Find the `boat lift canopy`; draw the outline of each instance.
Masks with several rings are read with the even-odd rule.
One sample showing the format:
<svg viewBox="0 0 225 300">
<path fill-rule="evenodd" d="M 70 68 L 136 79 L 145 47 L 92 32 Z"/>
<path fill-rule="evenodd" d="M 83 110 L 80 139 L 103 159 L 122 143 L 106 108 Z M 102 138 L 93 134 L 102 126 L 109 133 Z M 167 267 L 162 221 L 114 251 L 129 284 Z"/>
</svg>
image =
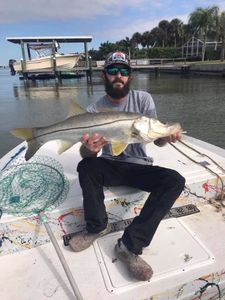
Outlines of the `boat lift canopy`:
<svg viewBox="0 0 225 300">
<path fill-rule="evenodd" d="M 92 36 L 46 36 L 41 37 L 37 36 L 38 37 L 7 37 L 6 40 L 15 44 L 19 44 L 21 45 L 23 60 L 25 60 L 25 54 L 24 45 L 27 44 L 27 47 L 29 59 L 31 59 L 29 50 L 31 45 L 34 46 L 34 43 L 45 46 L 47 42 L 49 44 L 55 45 L 58 43 L 84 43 L 84 48 L 86 60 L 88 60 L 88 54 L 87 43 L 92 41 Z"/>
<path fill-rule="evenodd" d="M 92 40 L 92 36 L 50 36 L 42 37 L 36 36 L 38 37 L 7 37 L 6 40 L 8 40 L 8 41 L 16 44 L 27 43 L 37 43 L 41 42 L 45 43 L 46 42 L 50 42 L 55 41 L 59 43 L 84 43 L 91 42 Z"/>
</svg>

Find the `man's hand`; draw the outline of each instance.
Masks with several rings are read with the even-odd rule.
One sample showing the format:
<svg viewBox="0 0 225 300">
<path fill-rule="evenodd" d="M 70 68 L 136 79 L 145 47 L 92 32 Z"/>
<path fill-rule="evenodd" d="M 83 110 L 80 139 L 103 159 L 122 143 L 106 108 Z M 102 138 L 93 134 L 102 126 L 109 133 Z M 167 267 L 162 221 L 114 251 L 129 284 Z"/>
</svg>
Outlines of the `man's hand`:
<svg viewBox="0 0 225 300">
<path fill-rule="evenodd" d="M 96 133 L 91 136 L 88 134 L 84 134 L 81 139 L 80 142 L 81 140 L 82 145 L 80 149 L 80 153 L 83 158 L 85 157 L 92 156 L 96 156 L 98 152 L 100 152 L 103 146 L 107 144 L 108 142 L 104 137 L 99 135 L 99 134 Z"/>
<path fill-rule="evenodd" d="M 165 145 L 167 143 L 172 143 L 170 142 L 175 143 L 178 139 L 179 141 L 182 137 L 182 131 L 178 131 L 178 132 L 169 136 L 157 139 L 154 143 L 158 146 L 160 146 L 160 147 Z"/>
<path fill-rule="evenodd" d="M 180 140 L 182 136 L 182 132 L 180 131 L 179 131 L 176 133 L 171 135 L 161 139 L 165 139 L 165 143 L 166 142 L 172 143 L 170 142 L 174 143 L 178 140 Z"/>
<path fill-rule="evenodd" d="M 108 143 L 106 139 L 98 134 L 96 133 L 91 136 L 88 134 L 84 134 L 80 140 L 83 145 L 89 150 L 92 152 L 98 153 L 102 148 L 104 145 Z"/>
</svg>

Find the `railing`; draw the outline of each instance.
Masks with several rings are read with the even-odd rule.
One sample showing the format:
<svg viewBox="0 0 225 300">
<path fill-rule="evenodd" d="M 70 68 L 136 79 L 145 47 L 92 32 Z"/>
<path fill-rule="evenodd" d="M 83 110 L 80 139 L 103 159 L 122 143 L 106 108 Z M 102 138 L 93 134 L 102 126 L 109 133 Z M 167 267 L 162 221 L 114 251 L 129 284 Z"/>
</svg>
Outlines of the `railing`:
<svg viewBox="0 0 225 300">
<path fill-rule="evenodd" d="M 149 59 L 133 59 L 131 60 L 131 64 L 132 66 L 151 65 L 161 65 L 171 63 L 173 64 L 178 63 L 182 63 L 186 64 L 186 58 L 156 58 L 153 58 Z"/>
<path fill-rule="evenodd" d="M 172 64 L 181 63 L 186 64 L 186 58 L 153 58 L 149 59 L 145 58 L 147 59 L 131 59 L 131 66 L 142 66 L 157 65 Z M 103 68 L 104 64 L 104 60 L 94 61 L 95 60 L 91 61 L 91 66 L 96 68 Z M 86 67 L 86 62 L 84 61 L 79 61 L 78 64 L 79 67 Z"/>
</svg>

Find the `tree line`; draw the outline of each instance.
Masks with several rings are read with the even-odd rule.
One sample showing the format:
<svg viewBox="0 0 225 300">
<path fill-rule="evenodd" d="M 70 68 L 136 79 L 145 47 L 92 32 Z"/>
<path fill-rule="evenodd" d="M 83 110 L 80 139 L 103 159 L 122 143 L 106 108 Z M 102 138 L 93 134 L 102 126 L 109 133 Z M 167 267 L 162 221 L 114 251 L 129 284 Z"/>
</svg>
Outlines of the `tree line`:
<svg viewBox="0 0 225 300">
<path fill-rule="evenodd" d="M 205 56 L 207 44 L 208 41 L 219 42 L 220 46 L 220 54 L 219 54 L 221 61 L 224 61 L 225 49 L 225 11 L 220 12 L 219 8 L 216 5 L 211 7 L 203 8 L 198 8 L 191 13 L 187 24 L 184 24 L 180 19 L 175 18 L 170 21 L 166 20 L 161 20 L 158 25 L 149 31 L 146 31 L 142 33 L 138 32 L 134 33 L 131 38 L 127 37 L 114 43 L 108 41 L 101 43 L 98 50 L 90 49 L 89 54 L 93 60 L 101 60 L 105 58 L 108 53 L 117 50 L 127 52 L 131 58 L 150 58 L 155 56 L 155 58 L 170 57 L 181 57 L 181 47 L 189 40 L 193 37 L 200 39 L 203 43 L 201 59 L 205 61 Z"/>
</svg>

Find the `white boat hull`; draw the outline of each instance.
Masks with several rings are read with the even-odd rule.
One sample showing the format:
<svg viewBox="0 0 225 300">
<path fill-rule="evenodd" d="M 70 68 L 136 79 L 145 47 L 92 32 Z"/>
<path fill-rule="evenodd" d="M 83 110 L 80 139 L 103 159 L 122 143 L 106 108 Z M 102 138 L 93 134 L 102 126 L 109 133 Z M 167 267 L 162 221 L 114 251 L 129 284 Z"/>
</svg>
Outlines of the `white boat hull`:
<svg viewBox="0 0 225 300">
<path fill-rule="evenodd" d="M 129 277 L 122 263 L 116 259 L 113 251 L 115 242 L 121 236 L 122 231 L 112 233 L 95 241 L 91 247 L 81 253 L 74 253 L 64 246 L 61 236 L 84 229 L 84 221 L 82 203 L 82 196 L 75 167 L 81 158 L 78 154 L 79 143 L 60 156 L 56 152 L 55 142 L 48 143 L 39 150 L 37 155 L 51 156 L 63 166 L 64 172 L 70 183 L 70 189 L 66 200 L 54 210 L 47 213 L 50 225 L 69 266 L 81 294 L 84 300 L 94 299 L 105 300 L 135 300 L 150 299 L 165 300 L 222 299 L 225 295 L 225 233 L 224 210 L 219 201 L 215 201 L 222 193 L 222 187 L 220 179 L 225 180 L 225 174 L 219 166 L 225 169 L 225 150 L 185 136 L 184 141 L 199 152 L 194 151 L 177 142 L 179 150 L 185 153 L 187 157 L 169 145 L 161 148 L 149 143 L 148 149 L 155 160 L 154 164 L 176 169 L 186 178 L 186 188 L 177 200 L 174 207 L 182 211 L 185 205 L 193 205 L 198 208 L 199 212 L 176 218 L 172 217 L 162 221 L 150 246 L 145 249 L 142 257 L 152 265 L 154 272 L 151 282 L 137 282 Z M 0 237 L 3 237 L 0 249 L 0 269 L 5 271 L 0 273 L 0 280 L 2 284 L 0 291 L 0 299 L 8 300 L 15 299 L 31 299 L 35 300 L 46 299 L 60 300 L 65 299 L 74 299 L 73 293 L 46 231 L 36 215 L 27 217 L 17 217 L 10 215 L 3 215 L 0 221 Z M 105 203 L 108 213 L 110 223 L 135 217 L 140 211 L 148 194 L 144 192 L 126 187 L 105 190 Z M 0 168 L 4 168 L 20 149 L 21 145 L 1 159 Z M 24 156 L 24 151 L 18 155 Z"/>
<path fill-rule="evenodd" d="M 26 62 L 25 71 L 30 72 L 35 72 L 39 73 L 44 72 L 51 72 L 53 69 L 53 60 L 51 56 L 44 56 L 46 57 L 41 57 L 37 59 L 27 60 Z M 55 57 L 56 61 L 56 68 L 58 71 L 65 70 L 70 70 L 74 68 L 77 64 L 80 57 L 80 55 L 78 54 L 73 54 L 61 55 L 57 54 Z M 17 73 L 21 73 L 23 69 L 22 68 L 22 60 L 21 62 L 17 62 L 12 65 Z"/>
</svg>

